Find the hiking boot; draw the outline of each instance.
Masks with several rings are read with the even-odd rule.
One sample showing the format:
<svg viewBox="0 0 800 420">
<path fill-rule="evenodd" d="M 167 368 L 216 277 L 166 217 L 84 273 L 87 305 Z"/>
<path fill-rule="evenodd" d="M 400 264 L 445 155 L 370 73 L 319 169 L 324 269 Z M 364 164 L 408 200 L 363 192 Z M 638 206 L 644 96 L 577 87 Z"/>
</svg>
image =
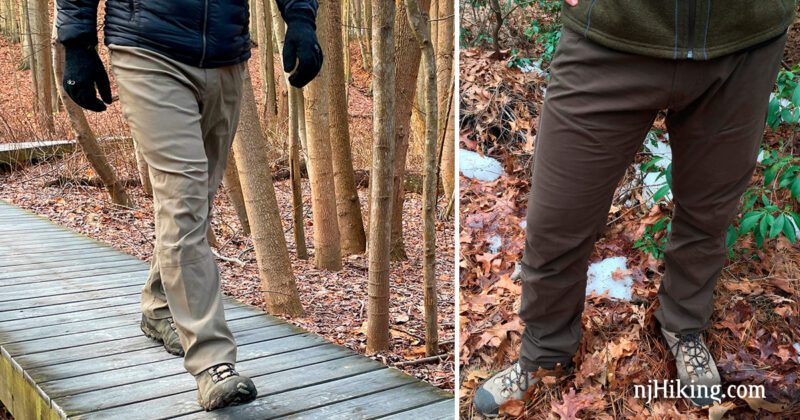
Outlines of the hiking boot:
<svg viewBox="0 0 800 420">
<path fill-rule="evenodd" d="M 239 375 L 234 369 L 233 365 L 227 363 L 223 363 L 212 367 L 204 371 L 195 377 L 198 385 L 198 403 L 207 411 L 211 411 L 219 408 L 246 403 L 250 402 L 256 398 L 257 392 L 255 385 L 249 378 Z"/>
<path fill-rule="evenodd" d="M 501 405 L 510 400 L 522 400 L 529 388 L 539 382 L 539 378 L 535 378 L 532 372 L 524 372 L 518 362 L 514 362 L 511 366 L 489 378 L 478 388 L 473 400 L 473 404 L 476 410 L 486 417 L 494 417 L 498 416 Z"/>
<path fill-rule="evenodd" d="M 179 337 L 174 322 L 172 318 L 156 319 L 151 319 L 142 314 L 141 329 L 146 336 L 163 343 L 165 348 L 168 353 L 179 356 L 184 356 L 184 351 L 180 342 Z"/>
<path fill-rule="evenodd" d="M 715 400 L 711 397 L 716 397 L 714 387 L 721 385 L 721 378 L 714 361 L 700 333 L 678 334 L 670 332 L 662 328 L 661 330 L 676 361 L 677 372 L 681 385 L 688 385 L 687 398 L 693 405 L 700 407 L 711 405 Z"/>
</svg>

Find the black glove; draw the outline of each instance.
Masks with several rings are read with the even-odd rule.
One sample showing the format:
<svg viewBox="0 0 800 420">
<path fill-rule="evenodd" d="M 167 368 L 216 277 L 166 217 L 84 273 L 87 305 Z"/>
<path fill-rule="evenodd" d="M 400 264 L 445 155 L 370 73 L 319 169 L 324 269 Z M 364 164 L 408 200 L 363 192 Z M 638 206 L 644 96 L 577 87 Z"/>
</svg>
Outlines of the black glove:
<svg viewBox="0 0 800 420">
<path fill-rule="evenodd" d="M 75 103 L 81 107 L 96 112 L 106 111 L 106 104 L 112 104 L 112 98 L 109 79 L 95 46 L 65 46 L 65 67 L 63 81 L 64 90 Z M 96 91 L 99 92 L 102 102 L 97 97 Z"/>
<path fill-rule="evenodd" d="M 287 28 L 283 52 L 284 71 L 288 73 L 293 72 L 288 79 L 291 85 L 297 88 L 302 88 L 314 79 L 320 71 L 323 61 L 323 53 L 317 38 L 313 21 L 305 18 L 297 18 L 287 22 Z"/>
</svg>

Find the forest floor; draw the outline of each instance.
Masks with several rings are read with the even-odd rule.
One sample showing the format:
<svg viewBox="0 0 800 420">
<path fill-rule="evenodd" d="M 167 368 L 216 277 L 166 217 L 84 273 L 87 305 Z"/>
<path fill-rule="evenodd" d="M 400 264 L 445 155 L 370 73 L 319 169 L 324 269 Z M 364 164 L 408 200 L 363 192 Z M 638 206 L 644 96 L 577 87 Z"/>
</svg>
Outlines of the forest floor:
<svg viewBox="0 0 800 420">
<path fill-rule="evenodd" d="M 632 300 L 618 300 L 605 293 L 588 296 L 582 322 L 584 335 L 575 359 L 575 372 L 559 379 L 546 378 L 544 386 L 538 387 L 522 401 L 512 401 L 500 409 L 508 418 L 567 419 L 656 418 L 660 419 L 707 418 L 799 418 L 800 406 L 800 248 L 782 237 L 767 242 L 764 249 L 756 249 L 750 238 L 741 238 L 735 247 L 743 251 L 727 262 L 715 292 L 714 313 L 706 339 L 726 384 L 764 385 L 767 399 L 728 399 L 710 409 L 694 408 L 682 400 L 655 400 L 651 403 L 633 397 L 633 384 L 646 384 L 649 379 L 676 378 L 673 358 L 668 352 L 653 317 L 664 267 L 662 262 L 633 247 L 649 224 L 672 209 L 670 205 L 628 208 L 616 201 L 608 217 L 609 223 L 589 262 L 620 256 L 625 258 L 627 270 L 612 275 L 633 278 Z M 460 148 L 493 158 L 501 164 L 504 174 L 494 181 L 483 182 L 460 175 L 460 307 L 460 386 L 461 418 L 479 419 L 470 402 L 480 382 L 518 358 L 520 337 L 525 327 L 517 314 L 520 306 L 521 284 L 511 276 L 525 246 L 525 217 L 538 118 L 547 82 L 543 77 L 509 66 L 509 54 L 499 57 L 486 48 L 462 48 L 460 59 L 461 121 Z M 800 147 L 798 132 L 786 128 L 766 131 L 763 149 L 791 153 Z M 787 67 L 799 62 L 800 24 L 794 25 L 784 61 Z M 763 165 L 751 181 L 758 186 L 764 181 Z M 526 25 L 537 16 L 514 17 Z M 476 16 L 466 11 L 462 6 L 462 16 Z M 781 205 L 798 206 L 788 200 Z M 663 120 L 655 127 L 663 129 Z"/>
<path fill-rule="evenodd" d="M 138 176 L 129 145 L 105 145 L 109 159 L 121 179 L 132 180 L 127 191 L 135 203 L 134 210 L 112 206 L 104 189 L 88 186 L 84 181 L 97 178 L 85 160 L 78 152 L 59 159 L 0 173 L 0 198 L 48 218 L 56 223 L 108 244 L 117 249 L 146 261 L 151 257 L 154 238 L 152 204 L 136 180 Z M 442 389 L 454 391 L 454 236 L 453 219 L 438 221 L 436 229 L 439 331 L 442 359 L 439 363 L 401 364 L 424 357 L 424 322 L 423 313 L 421 196 L 407 192 L 404 209 L 405 242 L 409 260 L 391 263 L 391 326 L 392 342 L 390 351 L 369 355 L 374 359 L 399 368 Z M 275 187 L 300 295 L 306 314 L 288 321 L 364 355 L 367 290 L 367 258 L 363 255 L 345 257 L 343 270 L 336 272 L 315 269 L 313 262 L 313 232 L 308 181 L 303 179 L 304 206 L 306 213 L 305 233 L 311 260 L 298 260 L 295 256 L 291 214 L 291 188 L 288 181 L 275 182 Z M 72 138 L 64 113 L 56 115 L 56 133 L 44 133 L 33 118 L 32 93 L 29 71 L 16 68 L 21 59 L 20 47 L 0 37 L 0 71 L 10 81 L 0 86 L 0 142 L 18 142 L 31 140 Z M 224 293 L 253 305 L 262 305 L 257 268 L 251 240 L 242 235 L 241 226 L 223 188 L 216 200 L 213 227 L 220 244 L 219 255 L 244 263 L 218 260 Z M 353 81 L 348 87 L 350 132 L 355 169 L 369 169 L 372 134 L 372 102 L 369 73 L 362 69 L 357 44 L 350 48 Z M 98 136 L 128 136 L 128 129 L 117 102 L 104 113 L 86 113 Z M 250 67 L 259 105 L 261 81 L 258 71 L 258 50 L 254 49 Z M 269 144 L 274 160 L 286 155 L 284 136 L 276 135 Z M 418 166 L 421 147 L 411 145 L 408 167 Z M 362 209 L 366 209 L 366 188 L 359 189 Z M 103 57 L 107 61 L 106 49 L 101 49 Z"/>
</svg>

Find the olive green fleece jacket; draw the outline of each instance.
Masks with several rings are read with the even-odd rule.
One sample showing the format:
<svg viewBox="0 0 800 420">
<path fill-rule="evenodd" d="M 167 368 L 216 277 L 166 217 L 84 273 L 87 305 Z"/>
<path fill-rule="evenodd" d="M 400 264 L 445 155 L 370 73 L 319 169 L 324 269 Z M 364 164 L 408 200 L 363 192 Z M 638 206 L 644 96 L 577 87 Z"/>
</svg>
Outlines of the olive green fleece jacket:
<svg viewBox="0 0 800 420">
<path fill-rule="evenodd" d="M 632 53 L 662 58 L 706 60 L 732 53 L 758 44 L 781 35 L 794 22 L 797 0 L 580 0 L 578 6 L 572 7 L 564 2 L 562 12 L 564 26 L 606 47 Z"/>
</svg>

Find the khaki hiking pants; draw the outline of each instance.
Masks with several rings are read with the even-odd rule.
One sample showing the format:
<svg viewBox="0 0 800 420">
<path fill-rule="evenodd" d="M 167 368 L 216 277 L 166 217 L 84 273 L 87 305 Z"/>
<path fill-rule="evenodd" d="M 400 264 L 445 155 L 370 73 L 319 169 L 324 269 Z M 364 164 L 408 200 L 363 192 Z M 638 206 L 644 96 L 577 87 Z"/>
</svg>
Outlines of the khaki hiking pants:
<svg viewBox="0 0 800 420">
<path fill-rule="evenodd" d="M 148 165 L 154 199 L 156 243 L 149 276 L 142 292 L 142 311 L 145 316 L 156 319 L 172 317 L 175 322 L 185 354 L 185 367 L 193 376 L 218 363 L 236 363 L 236 344 L 224 316 L 218 269 L 206 238 L 213 198 L 221 182 L 228 155 L 238 122 L 244 69 L 245 64 L 209 69 L 192 67 L 143 48 L 111 46 L 112 69 L 117 82 L 122 109 L 133 136 Z"/>
<path fill-rule="evenodd" d="M 785 35 L 755 48 L 707 61 L 669 60 L 629 54 L 602 47 L 565 27 L 551 69 L 551 77 L 541 113 L 527 214 L 526 247 L 522 262 L 523 293 L 520 314 L 526 325 L 519 359 L 524 369 L 551 368 L 557 363 L 569 364 L 581 340 L 581 316 L 584 306 L 588 261 L 594 244 L 605 225 L 615 188 L 636 155 L 659 110 L 667 109 L 667 123 L 673 155 L 673 192 L 675 208 L 671 232 L 665 254 L 666 271 L 658 293 L 660 305 L 655 318 L 669 331 L 680 333 L 698 332 L 707 326 L 713 309 L 713 289 L 726 259 L 725 232 L 738 210 L 740 197 L 751 181 L 765 124 L 769 96 L 774 84 L 786 39 Z"/>
</svg>

